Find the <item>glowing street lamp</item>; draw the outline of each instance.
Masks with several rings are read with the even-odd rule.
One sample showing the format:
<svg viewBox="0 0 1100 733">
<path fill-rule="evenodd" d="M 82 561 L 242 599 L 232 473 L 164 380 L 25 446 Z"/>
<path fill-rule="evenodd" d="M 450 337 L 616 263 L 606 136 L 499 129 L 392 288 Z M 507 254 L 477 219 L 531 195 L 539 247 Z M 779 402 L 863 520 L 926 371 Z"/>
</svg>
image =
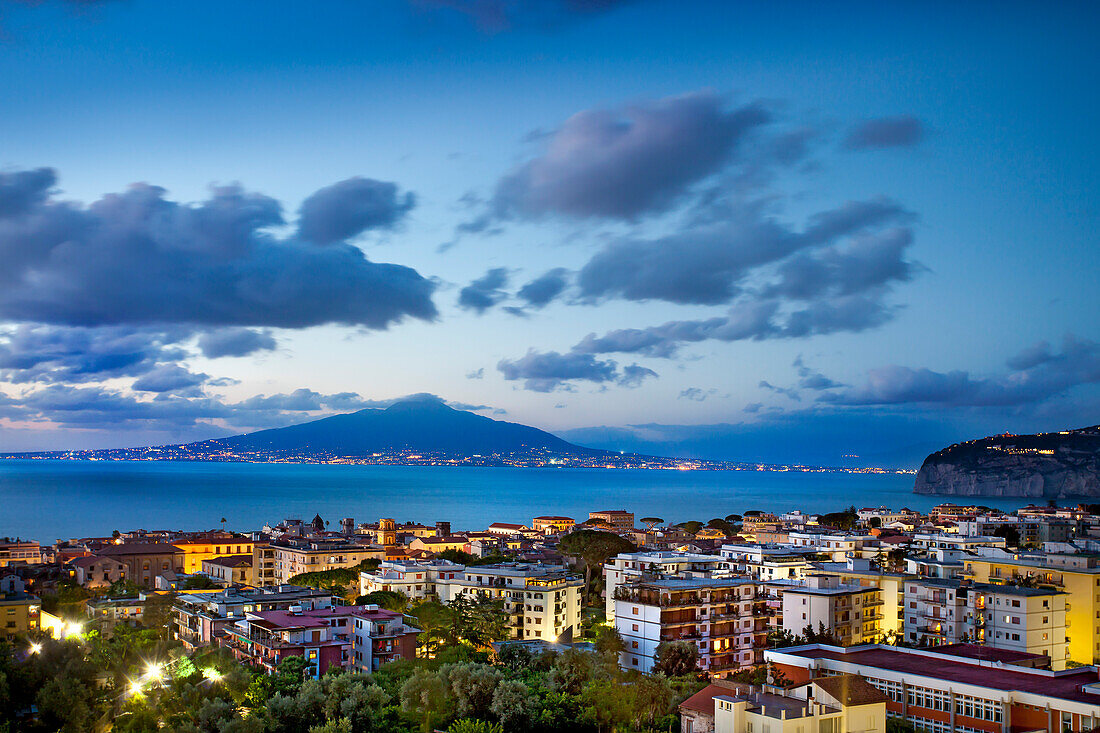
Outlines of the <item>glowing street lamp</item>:
<svg viewBox="0 0 1100 733">
<path fill-rule="evenodd" d="M 147 666 L 145 678 L 151 680 L 155 680 L 160 681 L 163 677 L 163 668 L 161 664 L 157 663 L 151 663 Z"/>
<path fill-rule="evenodd" d="M 69 622 L 64 627 L 64 637 L 68 638 L 80 636 L 83 630 L 83 624 L 76 622 Z"/>
<path fill-rule="evenodd" d="M 30 648 L 30 654 L 39 654 L 42 649 L 42 645 L 39 643 L 31 643 Z"/>
<path fill-rule="evenodd" d="M 134 681 L 129 684 L 129 691 L 130 695 L 135 696 L 141 694 L 141 686 L 139 682 Z"/>
<path fill-rule="evenodd" d="M 208 668 L 203 670 L 203 677 L 213 682 L 217 682 L 223 680 L 223 674 L 217 670 L 213 668 Z"/>
</svg>

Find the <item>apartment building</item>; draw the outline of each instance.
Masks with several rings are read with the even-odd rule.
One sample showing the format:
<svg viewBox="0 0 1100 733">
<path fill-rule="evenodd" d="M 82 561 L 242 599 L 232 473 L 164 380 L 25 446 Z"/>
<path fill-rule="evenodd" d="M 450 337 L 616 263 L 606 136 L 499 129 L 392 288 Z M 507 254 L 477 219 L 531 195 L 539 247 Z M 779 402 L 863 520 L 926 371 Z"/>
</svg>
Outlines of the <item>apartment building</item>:
<svg viewBox="0 0 1100 733">
<path fill-rule="evenodd" d="M 183 553 L 180 549 L 169 543 L 124 543 L 119 545 L 107 544 L 95 549 L 95 554 L 115 559 L 126 566 L 126 578 L 141 587 L 154 588 L 157 577 L 165 573 L 178 573 L 182 571 Z"/>
<path fill-rule="evenodd" d="M 0 539 L 0 567 L 18 564 L 34 564 L 42 562 L 41 548 L 38 542 L 16 538 L 5 537 Z"/>
<path fill-rule="evenodd" d="M 780 592 L 782 603 L 782 628 L 795 636 L 801 635 L 807 627 L 815 631 L 823 629 L 829 632 L 844 646 L 872 643 L 881 639 L 883 618 L 881 592 L 877 587 L 842 583 L 837 575 L 810 574 L 801 583 L 775 582 L 768 585 Z"/>
<path fill-rule="evenodd" d="M 904 637 L 908 642 L 928 646 L 966 642 L 978 643 L 992 648 L 1046 656 L 1053 670 L 1065 669 L 1068 656 L 1066 613 L 1066 594 L 1052 589 L 988 584 L 955 579 L 906 579 Z"/>
<path fill-rule="evenodd" d="M 278 577 L 276 565 L 276 550 L 267 541 L 256 541 L 253 548 L 252 557 L 252 585 L 263 587 L 278 585 Z"/>
<path fill-rule="evenodd" d="M 99 621 L 103 627 L 110 628 L 119 623 L 133 625 L 143 621 L 146 607 L 146 597 L 143 593 L 135 596 L 103 597 L 89 599 L 85 605 L 85 613 L 91 619 Z"/>
<path fill-rule="evenodd" d="M 595 520 L 603 523 L 607 525 L 615 532 L 625 532 L 634 529 L 635 521 L 634 513 L 623 510 L 606 510 L 604 511 L 591 512 L 589 516 L 589 521 Z"/>
<path fill-rule="evenodd" d="M 614 590 L 621 585 L 645 579 L 656 579 L 674 577 L 727 577 L 733 574 L 733 563 L 724 557 L 677 551 L 655 551 L 647 552 L 622 553 L 605 561 L 603 569 L 606 619 L 612 624 L 615 617 L 615 607 Z"/>
<path fill-rule="evenodd" d="M 69 563 L 74 570 L 76 583 L 88 589 L 107 587 L 127 577 L 127 565 L 115 558 L 91 555 L 77 558 Z"/>
<path fill-rule="evenodd" d="M 20 635 L 39 628 L 39 619 L 41 608 L 41 602 L 38 598 L 23 591 L 21 582 L 4 585 L 4 589 L 0 589 L 0 639 L 12 640 L 16 635 Z"/>
<path fill-rule="evenodd" d="M 848 557 L 871 556 L 877 552 L 878 543 L 875 537 L 868 535 L 808 529 L 788 532 L 788 544 L 800 550 L 808 550 L 823 555 L 827 555 L 831 561 L 842 561 Z"/>
<path fill-rule="evenodd" d="M 993 536 L 971 536 L 954 534 L 937 533 L 914 533 L 912 541 L 912 547 L 920 549 L 941 549 L 961 551 L 974 551 L 980 548 L 995 548 L 1004 549 L 1006 545 L 1006 538 Z"/>
<path fill-rule="evenodd" d="M 1096 667 L 1081 667 L 1057 671 L 1032 667 L 1031 655 L 982 649 L 975 655 L 970 647 L 941 651 L 876 645 L 844 648 L 816 644 L 766 651 L 765 659 L 794 684 L 803 684 L 811 679 L 843 674 L 859 675 L 887 696 L 887 716 L 903 719 L 921 731 L 932 733 L 1004 733 L 1018 731 L 1057 733 L 1094 730 L 1100 722 L 1100 684 Z"/>
<path fill-rule="evenodd" d="M 222 556 L 203 560 L 201 567 L 201 572 L 226 585 L 254 585 L 253 568 L 253 554 L 237 555 Z"/>
<path fill-rule="evenodd" d="M 272 542 L 270 547 L 274 555 L 275 583 L 286 584 L 291 577 L 302 573 L 323 571 L 341 568 L 356 568 L 363 561 L 369 559 L 384 560 L 384 550 L 380 547 L 365 546 L 334 539 L 306 539 L 283 540 Z"/>
<path fill-rule="evenodd" d="M 671 578 L 619 585 L 614 592 L 615 608 L 615 626 L 627 646 L 620 658 L 620 667 L 651 673 L 659 643 L 681 640 L 697 645 L 701 670 L 718 676 L 750 668 L 761 661 L 761 652 L 766 643 L 767 619 L 763 598 L 759 596 L 757 582 L 742 578 Z"/>
<path fill-rule="evenodd" d="M 375 605 L 362 606 L 339 606 L 309 609 L 296 606 L 281 610 L 246 613 L 244 618 L 227 627 L 221 641 L 238 661 L 263 668 L 272 674 L 284 659 L 293 656 L 301 657 L 308 662 L 303 675 L 316 679 L 332 668 L 374 671 L 387 660 L 415 657 L 416 637 L 420 630 L 405 624 L 402 614 L 381 609 Z"/>
<path fill-rule="evenodd" d="M 420 600 L 440 595 L 436 584 L 441 580 L 446 581 L 454 580 L 465 570 L 465 566 L 441 559 L 430 560 L 384 561 L 378 570 L 373 572 L 365 571 L 360 573 L 360 596 L 377 591 L 391 591 L 401 593 L 411 600 Z"/>
<path fill-rule="evenodd" d="M 182 572 L 188 574 L 201 572 L 203 561 L 225 556 L 249 554 L 253 552 L 254 543 L 251 539 L 241 536 L 227 536 L 223 537 L 178 540 L 171 543 L 182 552 L 181 564 Z"/>
<path fill-rule="evenodd" d="M 190 652 L 199 647 L 211 644 L 223 631 L 225 627 L 244 617 L 246 613 L 287 609 L 294 605 L 306 610 L 331 607 L 335 603 L 330 591 L 287 585 L 274 587 L 256 588 L 232 588 L 216 592 L 180 594 L 173 604 L 175 637 L 182 642 L 185 651 Z"/>
<path fill-rule="evenodd" d="M 813 549 L 799 548 L 789 544 L 724 544 L 719 551 L 720 556 L 730 561 L 733 571 L 760 581 L 788 580 L 799 580 L 815 569 L 810 558 L 816 554 Z"/>
<path fill-rule="evenodd" d="M 856 675 L 817 678 L 804 685 L 787 688 L 768 685 L 750 686 L 718 680 L 681 703 L 681 733 L 864 733 L 885 731 L 888 697 Z"/>
<path fill-rule="evenodd" d="M 575 520 L 571 517 L 547 515 L 533 518 L 531 527 L 535 531 L 545 535 L 562 533 L 571 531 L 576 524 Z"/>
<path fill-rule="evenodd" d="M 858 558 L 850 558 L 843 562 L 835 563 L 821 563 L 816 566 L 820 572 L 837 576 L 842 584 L 857 584 L 862 586 L 878 588 L 882 603 L 881 610 L 882 615 L 881 626 L 882 633 L 888 635 L 899 635 L 903 633 L 905 604 L 904 595 L 906 575 L 899 573 L 889 572 L 869 560 Z"/>
<path fill-rule="evenodd" d="M 561 638 L 571 639 L 579 628 L 581 609 L 583 578 L 561 566 L 523 563 L 502 563 L 494 565 L 467 567 L 455 577 L 437 580 L 438 595 L 445 604 L 464 594 L 474 595 L 503 601 L 511 638 L 555 641 Z"/>
</svg>

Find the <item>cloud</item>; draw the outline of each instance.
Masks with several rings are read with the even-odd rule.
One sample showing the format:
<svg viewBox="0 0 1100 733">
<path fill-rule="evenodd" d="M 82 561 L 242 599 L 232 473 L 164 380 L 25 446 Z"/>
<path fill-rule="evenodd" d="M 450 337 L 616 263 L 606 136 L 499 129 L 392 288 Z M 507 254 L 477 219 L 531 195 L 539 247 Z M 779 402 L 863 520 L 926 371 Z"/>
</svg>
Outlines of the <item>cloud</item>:
<svg viewBox="0 0 1100 733">
<path fill-rule="evenodd" d="M 258 351 L 273 350 L 277 347 L 276 340 L 270 332 L 265 330 L 260 331 L 244 328 L 223 328 L 204 333 L 198 338 L 197 345 L 206 358 L 237 357 L 247 356 Z"/>
<path fill-rule="evenodd" d="M 911 147 L 919 143 L 924 138 L 924 127 L 920 120 L 910 114 L 866 120 L 853 128 L 844 141 L 844 147 L 850 150 L 862 150 L 895 147 Z"/>
<path fill-rule="evenodd" d="M 29 178 L 21 173 L 0 173 L 0 262 L 0 320 L 83 326 L 104 325 L 182 324 L 192 327 L 229 326 L 271 326 L 297 328 L 334 323 L 382 330 L 409 317 L 432 321 L 438 315 L 431 298 L 435 285 L 408 267 L 370 262 L 357 247 L 338 241 L 322 246 L 272 235 L 266 230 L 282 224 L 281 206 L 274 199 L 233 186 L 213 188 L 209 199 L 194 205 L 168 201 L 162 188 L 138 183 L 121 193 L 109 194 L 88 206 L 59 201 L 48 195 L 56 179 L 39 171 Z"/>
<path fill-rule="evenodd" d="M 485 371 L 484 368 L 479 368 L 479 369 L 471 371 L 466 374 L 466 379 L 478 380 L 483 379 Z"/>
<path fill-rule="evenodd" d="M 769 121 L 769 115 L 759 104 L 726 109 L 721 96 L 707 90 L 608 110 L 588 110 L 577 113 L 544 138 L 544 151 L 501 179 L 489 207 L 496 219 L 529 218 L 557 215 L 580 219 L 590 218 L 632 220 L 651 213 L 665 211 L 678 202 L 691 185 L 715 173 L 731 159 L 738 145 L 751 131 Z"/>
<path fill-rule="evenodd" d="M 812 215 L 803 231 L 797 231 L 765 215 L 759 207 L 742 207 L 732 213 L 729 219 L 654 239 L 623 239 L 608 244 L 583 266 L 577 278 L 581 296 L 590 299 L 614 297 L 637 301 L 660 300 L 680 304 L 716 305 L 728 302 L 742 291 L 743 280 L 756 269 L 780 261 L 797 252 L 834 243 L 837 239 L 862 233 L 889 224 L 907 221 L 912 216 L 898 204 L 885 199 L 856 201 Z M 824 261 L 818 269 L 825 271 L 830 263 Z"/>
<path fill-rule="evenodd" d="M 959 407 L 996 407 L 1034 405 L 1060 395 L 1078 386 L 1100 383 L 1100 343 L 1069 336 L 1064 338 L 1061 353 L 1051 352 L 1045 343 L 1030 347 L 1008 361 L 1010 371 L 1005 374 L 988 377 L 975 376 L 965 371 L 938 372 L 930 369 L 892 365 L 870 370 L 864 384 L 841 391 L 822 394 L 819 401 L 842 405 L 893 405 L 914 404 Z"/>
<path fill-rule="evenodd" d="M 392 229 L 415 205 L 416 197 L 411 191 L 399 196 L 397 184 L 359 177 L 353 177 L 320 189 L 305 199 L 299 210 L 298 235 L 305 241 L 321 245 L 330 244 L 353 238 L 366 230 Z"/>
<path fill-rule="evenodd" d="M 690 387 L 681 391 L 678 396 L 678 399 L 685 399 L 698 402 L 706 401 L 707 397 L 717 393 L 716 389 L 705 390 L 695 387 Z"/>
<path fill-rule="evenodd" d="M 747 404 L 743 407 L 742 411 L 749 414 L 754 414 L 759 412 L 763 406 L 763 403 L 757 402 Z"/>
<path fill-rule="evenodd" d="M 507 297 L 507 293 L 501 289 L 507 286 L 509 275 L 506 268 L 494 268 L 489 270 L 480 278 L 473 281 L 459 292 L 458 305 L 465 309 L 473 310 L 481 314 Z"/>
<path fill-rule="evenodd" d="M 491 34 L 503 32 L 518 26 L 544 26 L 557 23 L 566 18 L 593 14 L 606 11 L 634 0 L 409 0 L 412 7 L 435 11 L 452 11 L 472 20 L 480 31 Z"/>
<path fill-rule="evenodd" d="M 497 367 L 507 381 L 524 380 L 524 389 L 539 392 L 549 392 L 559 389 L 570 389 L 570 382 L 585 381 L 599 384 L 614 383 L 630 387 L 639 385 L 644 379 L 658 376 L 653 371 L 635 364 L 626 367 L 620 371 L 616 362 L 609 360 L 598 360 L 591 355 L 578 353 L 540 352 L 530 350 L 525 356 L 515 360 L 501 360 Z"/>
<path fill-rule="evenodd" d="M 793 363 L 799 377 L 798 384 L 800 388 L 815 391 L 820 391 L 837 388 L 844 386 L 843 384 L 835 381 L 821 373 L 810 368 L 804 364 L 802 356 L 798 356 Z"/>
<path fill-rule="evenodd" d="M 567 287 L 569 272 L 564 268 L 554 268 L 527 283 L 518 290 L 517 296 L 526 301 L 530 307 L 539 308 L 544 307 L 560 295 Z"/>
<path fill-rule="evenodd" d="M 209 375 L 201 373 L 192 373 L 188 369 L 172 364 L 164 364 L 157 367 L 146 373 L 132 383 L 131 389 L 138 391 L 161 393 L 170 392 L 185 392 L 191 394 L 198 394 L 197 388 L 209 379 Z"/>
<path fill-rule="evenodd" d="M 765 389 L 787 397 L 792 400 L 797 402 L 801 402 L 801 396 L 797 389 L 778 387 L 765 380 L 761 380 L 758 384 L 759 388 Z"/>
</svg>

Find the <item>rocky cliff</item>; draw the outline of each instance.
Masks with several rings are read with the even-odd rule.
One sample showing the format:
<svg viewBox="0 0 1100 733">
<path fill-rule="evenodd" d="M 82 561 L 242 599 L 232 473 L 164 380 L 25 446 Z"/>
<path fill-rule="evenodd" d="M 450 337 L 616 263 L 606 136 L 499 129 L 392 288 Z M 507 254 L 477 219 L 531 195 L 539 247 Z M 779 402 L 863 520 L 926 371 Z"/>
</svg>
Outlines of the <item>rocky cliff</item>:
<svg viewBox="0 0 1100 733">
<path fill-rule="evenodd" d="M 1100 496 L 1100 425 L 1074 430 L 1033 435 L 1007 435 L 995 436 L 953 445 L 927 457 L 917 475 L 914 491 L 920 494 L 967 496 L 1012 496 L 1055 499 Z"/>
</svg>

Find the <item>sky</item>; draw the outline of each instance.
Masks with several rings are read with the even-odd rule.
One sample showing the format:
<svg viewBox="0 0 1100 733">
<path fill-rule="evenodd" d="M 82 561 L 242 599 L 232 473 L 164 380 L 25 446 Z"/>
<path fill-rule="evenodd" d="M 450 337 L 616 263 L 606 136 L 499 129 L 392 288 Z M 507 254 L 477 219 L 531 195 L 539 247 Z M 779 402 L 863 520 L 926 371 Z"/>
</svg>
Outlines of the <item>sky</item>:
<svg viewBox="0 0 1100 733">
<path fill-rule="evenodd" d="M 1096 3 L 665 2 L 660 0 L 352 0 L 157 3 L 150 0 L 0 0 L 0 451 L 110 447 L 181 442 L 294 423 L 419 395 L 601 447 L 741 460 L 908 465 L 949 442 L 995 433 L 1056 430 L 1100 423 L 1100 266 L 1096 172 L 1100 163 Z"/>
</svg>

